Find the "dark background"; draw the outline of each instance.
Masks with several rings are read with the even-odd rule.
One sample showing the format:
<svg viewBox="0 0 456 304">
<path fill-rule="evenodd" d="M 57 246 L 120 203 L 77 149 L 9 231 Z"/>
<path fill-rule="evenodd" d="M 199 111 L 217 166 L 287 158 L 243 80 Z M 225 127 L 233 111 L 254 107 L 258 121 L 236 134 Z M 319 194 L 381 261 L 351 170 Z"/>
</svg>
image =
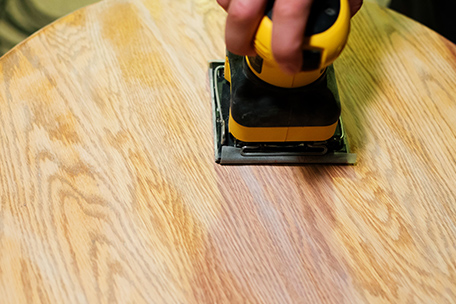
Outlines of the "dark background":
<svg viewBox="0 0 456 304">
<path fill-rule="evenodd" d="M 0 56 L 7 52 L 11 48 L 34 32 L 58 18 L 83 6 L 96 2 L 98 0 L 0 0 Z M 375 1 L 383 5 L 387 5 L 391 8 L 420 22 L 432 29 L 438 32 L 456 44 L 456 0 L 390 0 L 365 0 L 368 1 Z"/>
<path fill-rule="evenodd" d="M 456 0 L 392 0 L 389 7 L 414 19 L 434 30 L 438 32 L 456 44 Z"/>
</svg>

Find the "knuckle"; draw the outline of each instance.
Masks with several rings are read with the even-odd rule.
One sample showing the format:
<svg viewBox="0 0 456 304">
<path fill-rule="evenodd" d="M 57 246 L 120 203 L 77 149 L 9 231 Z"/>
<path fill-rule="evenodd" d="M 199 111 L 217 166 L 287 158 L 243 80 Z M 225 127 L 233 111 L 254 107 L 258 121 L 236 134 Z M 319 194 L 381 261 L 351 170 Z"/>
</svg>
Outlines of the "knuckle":
<svg viewBox="0 0 456 304">
<path fill-rule="evenodd" d="M 298 43 L 291 42 L 293 43 L 287 44 L 283 44 L 283 43 L 272 48 L 274 58 L 278 64 L 289 65 L 296 63 L 296 62 L 300 59 L 296 57 L 299 57 L 301 53 L 301 45 Z"/>
<path fill-rule="evenodd" d="M 289 43 L 281 42 L 283 43 L 273 45 L 272 49 L 274 54 L 277 59 L 282 60 L 286 60 L 290 57 L 297 53 L 301 50 L 301 44 L 295 41 L 290 41 Z"/>
<path fill-rule="evenodd" d="M 254 21 L 258 19 L 258 16 L 260 16 L 262 12 L 260 11 L 262 10 L 257 7 L 259 6 L 254 6 L 250 5 L 248 1 L 235 1 L 237 2 L 232 1 L 234 2 L 230 4 L 229 8 L 229 12 L 230 18 L 235 21 L 240 22 L 245 22 Z"/>
<path fill-rule="evenodd" d="M 231 52 L 238 55 L 246 55 L 250 53 L 251 53 L 251 45 L 249 41 L 247 39 L 249 38 L 244 36 L 240 37 L 235 35 L 235 33 L 229 32 L 227 32 L 225 36 L 225 40 L 227 49 Z"/>
<path fill-rule="evenodd" d="M 281 5 L 276 5 L 274 8 L 274 15 L 279 16 L 282 18 L 302 18 L 303 14 L 306 10 L 310 10 L 311 5 L 311 1 L 305 0 L 306 1 L 300 0 L 292 0 L 294 1 L 289 1 L 285 3 L 281 3 Z"/>
</svg>

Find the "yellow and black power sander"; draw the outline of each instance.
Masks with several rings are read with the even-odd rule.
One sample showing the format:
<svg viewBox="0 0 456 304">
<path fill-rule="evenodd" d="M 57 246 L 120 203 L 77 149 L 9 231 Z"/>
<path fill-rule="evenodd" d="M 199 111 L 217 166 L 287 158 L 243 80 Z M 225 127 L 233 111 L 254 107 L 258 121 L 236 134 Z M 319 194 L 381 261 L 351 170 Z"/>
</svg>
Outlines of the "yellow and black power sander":
<svg viewBox="0 0 456 304">
<path fill-rule="evenodd" d="M 275 61 L 271 52 L 272 14 L 273 1 L 268 1 L 267 8 L 255 36 L 254 47 L 257 55 L 252 57 L 243 57 L 227 52 L 226 61 L 210 61 L 209 74 L 212 89 L 215 150 L 215 161 L 221 164 L 300 164 L 304 163 L 355 164 L 357 154 L 350 153 L 341 117 L 341 109 L 334 69 L 332 63 L 340 54 L 347 42 L 350 28 L 350 12 L 348 0 L 315 0 L 312 5 L 305 33 L 302 55 L 304 60 L 301 72 L 291 75 L 284 73 Z"/>
</svg>

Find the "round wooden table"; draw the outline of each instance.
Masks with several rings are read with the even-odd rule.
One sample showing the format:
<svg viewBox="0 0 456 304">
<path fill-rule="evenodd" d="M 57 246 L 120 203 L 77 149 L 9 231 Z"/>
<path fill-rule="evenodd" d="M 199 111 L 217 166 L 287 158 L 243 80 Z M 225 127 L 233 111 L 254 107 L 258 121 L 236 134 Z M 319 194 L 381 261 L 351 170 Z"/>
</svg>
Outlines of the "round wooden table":
<svg viewBox="0 0 456 304">
<path fill-rule="evenodd" d="M 214 163 L 211 105 L 206 62 L 224 57 L 224 13 L 213 0 L 107 0 L 69 15 L 32 36 L 0 59 L 0 297 L 4 303 L 315 303 L 455 303 L 456 294 L 456 47 L 433 31 L 394 12 L 368 2 L 352 22 L 352 34 L 346 50 L 336 63 L 345 124 L 352 150 L 359 155 L 356 166 L 221 166 Z"/>
</svg>

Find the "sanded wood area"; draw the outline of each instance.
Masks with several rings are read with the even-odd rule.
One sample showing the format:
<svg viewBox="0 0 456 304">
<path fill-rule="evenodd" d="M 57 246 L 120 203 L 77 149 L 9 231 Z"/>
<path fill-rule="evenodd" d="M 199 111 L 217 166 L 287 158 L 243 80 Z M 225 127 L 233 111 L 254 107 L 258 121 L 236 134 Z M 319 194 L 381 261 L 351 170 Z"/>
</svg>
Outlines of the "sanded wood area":
<svg viewBox="0 0 456 304">
<path fill-rule="evenodd" d="M 213 0 L 110 0 L 79 10 L 42 30 L 0 59 L 0 303 L 455 303 L 456 297 L 456 47 L 424 26 L 369 2 L 352 21 L 352 36 L 336 66 L 346 128 L 353 151 L 359 155 L 357 166 L 219 166 L 213 162 L 213 139 L 207 60 L 224 58 L 224 13 Z"/>
</svg>

